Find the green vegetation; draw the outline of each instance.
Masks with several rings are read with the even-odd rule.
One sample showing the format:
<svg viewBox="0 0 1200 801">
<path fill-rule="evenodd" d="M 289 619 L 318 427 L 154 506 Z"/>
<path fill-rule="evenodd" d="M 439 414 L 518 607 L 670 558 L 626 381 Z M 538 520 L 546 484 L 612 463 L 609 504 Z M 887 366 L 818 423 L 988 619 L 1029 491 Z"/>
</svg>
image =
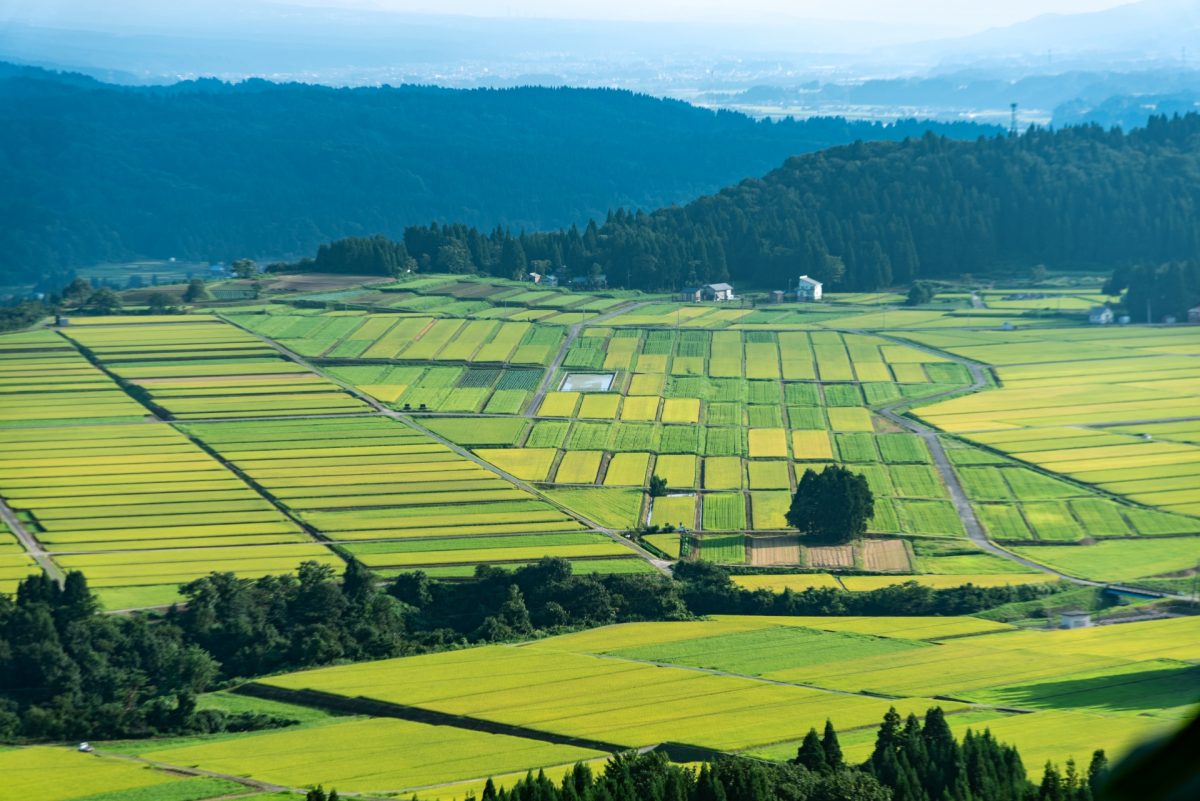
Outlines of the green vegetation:
<svg viewBox="0 0 1200 801">
<path fill-rule="evenodd" d="M 801 478 L 786 517 L 788 525 L 798 529 L 815 543 L 842 544 L 865 536 L 868 521 L 874 514 L 874 499 L 865 477 L 837 465 L 827 467 L 819 473 L 807 468 Z"/>
</svg>

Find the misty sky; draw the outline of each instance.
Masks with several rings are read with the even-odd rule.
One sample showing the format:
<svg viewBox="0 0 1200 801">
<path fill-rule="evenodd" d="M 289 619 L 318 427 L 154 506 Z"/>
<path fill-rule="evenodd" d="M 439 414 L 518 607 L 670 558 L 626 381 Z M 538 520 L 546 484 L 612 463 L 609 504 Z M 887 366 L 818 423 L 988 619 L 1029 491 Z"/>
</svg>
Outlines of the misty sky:
<svg viewBox="0 0 1200 801">
<path fill-rule="evenodd" d="M 1002 2 L 970 0 L 842 0 L 835 3 L 824 0 L 610 0 L 244 0 L 236 5 L 245 8 L 256 6 L 295 6 L 355 8 L 424 13 L 561 18 L 760 23 L 783 17 L 877 22 L 908 27 L 929 27 L 966 32 L 1015 23 L 1047 12 L 1073 13 L 1105 9 L 1124 4 L 1130 0 L 1006 0 Z M 140 0 L 0 0 L 0 20 L 18 18 L 60 23 L 95 18 L 100 14 L 112 18 L 147 16 L 164 20 L 175 16 L 188 17 L 221 4 L 210 0 L 161 0 L 151 3 Z"/>
<path fill-rule="evenodd" d="M 978 28 L 1011 24 L 1044 13 L 1074 13 L 1099 10 L 1125 4 L 1131 0 L 1007 0 L 1003 2 L 968 0 L 843 0 L 833 3 L 828 0 L 678 0 L 486 0 L 272 0 L 279 3 L 327 6 L 336 5 L 442 13 L 460 13 L 481 16 L 529 16 L 562 18 L 748 21 L 755 16 L 874 21 L 888 23 Z"/>
</svg>

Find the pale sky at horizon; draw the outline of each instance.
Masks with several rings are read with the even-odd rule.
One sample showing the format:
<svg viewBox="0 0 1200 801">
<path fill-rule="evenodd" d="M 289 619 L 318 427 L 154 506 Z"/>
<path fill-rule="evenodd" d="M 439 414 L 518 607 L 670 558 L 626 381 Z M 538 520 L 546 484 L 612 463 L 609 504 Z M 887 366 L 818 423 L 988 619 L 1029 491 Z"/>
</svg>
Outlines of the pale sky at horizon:
<svg viewBox="0 0 1200 801">
<path fill-rule="evenodd" d="M 1133 0 L 1006 0 L 1002 3 L 959 0 L 840 0 L 836 4 L 823 0 L 681 0 L 243 0 L 239 2 L 210 0 L 0 0 L 0 20 L 17 18 L 61 21 L 105 15 L 111 18 L 154 18 L 191 17 L 206 10 L 219 15 L 219 7 L 323 7 L 386 10 L 401 12 L 488 17 L 532 17 L 570 19 L 767 23 L 779 19 L 813 19 L 870 22 L 908 27 L 928 27 L 975 31 L 1019 22 L 1046 13 L 1076 13 L 1101 10 L 1127 4 Z"/>
<path fill-rule="evenodd" d="M 1016 23 L 1046 13 L 1076 13 L 1101 10 L 1127 4 L 1133 0 L 1007 0 L 1002 3 L 965 0 L 841 0 L 835 4 L 822 0 L 718 0 L 530 0 L 270 0 L 275 4 L 290 5 L 359 7 L 423 13 L 463 14 L 475 16 L 518 16 L 581 19 L 616 19 L 672 21 L 750 21 L 755 17 L 780 17 L 878 22 L 890 24 L 945 25 L 983 28 Z"/>
</svg>

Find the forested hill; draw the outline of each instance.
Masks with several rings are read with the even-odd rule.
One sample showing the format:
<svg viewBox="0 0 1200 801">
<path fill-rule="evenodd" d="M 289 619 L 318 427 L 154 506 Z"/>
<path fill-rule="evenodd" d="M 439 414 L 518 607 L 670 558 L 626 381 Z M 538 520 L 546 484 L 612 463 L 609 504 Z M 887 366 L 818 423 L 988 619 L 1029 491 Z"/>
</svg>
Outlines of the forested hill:
<svg viewBox="0 0 1200 801">
<path fill-rule="evenodd" d="M 602 225 L 520 238 L 522 258 L 567 266 L 570 275 L 606 272 L 609 285 L 654 289 L 676 288 L 686 283 L 732 279 L 760 287 L 783 289 L 801 273 L 816 276 L 845 289 L 866 290 L 926 278 L 1042 264 L 1052 268 L 1110 269 L 1138 264 L 1154 265 L 1197 259 L 1200 249 L 1200 114 L 1152 118 L 1148 126 L 1126 134 L 1093 126 L 1031 131 L 1017 138 L 995 136 L 965 143 L 930 134 L 901 142 L 858 143 L 795 157 L 760 180 L 749 180 L 689 204 L 647 214 L 616 211 Z M 516 248 L 495 234 L 486 235 L 457 226 L 432 229 L 427 226 L 406 232 L 406 249 L 422 269 L 464 269 L 464 256 L 471 256 L 467 269 L 509 273 Z"/>
<path fill-rule="evenodd" d="M 208 80 L 158 87 L 118 87 L 86 78 L 0 64 L 0 284 L 103 260 L 135 257 L 228 258 L 299 255 L 330 239 L 359 234 L 400 235 L 406 226 L 437 220 L 537 231 L 583 222 L 616 207 L 651 209 L 686 201 L 772 168 L 791 155 L 862 139 L 898 139 L 933 129 L 940 134 L 971 138 L 994 130 L 973 125 L 905 122 L 892 126 L 833 119 L 763 123 L 737 113 L 715 113 L 679 102 L 611 90 L 530 88 L 465 91 L 413 86 L 351 89 L 254 81 L 234 85 Z"/>
</svg>

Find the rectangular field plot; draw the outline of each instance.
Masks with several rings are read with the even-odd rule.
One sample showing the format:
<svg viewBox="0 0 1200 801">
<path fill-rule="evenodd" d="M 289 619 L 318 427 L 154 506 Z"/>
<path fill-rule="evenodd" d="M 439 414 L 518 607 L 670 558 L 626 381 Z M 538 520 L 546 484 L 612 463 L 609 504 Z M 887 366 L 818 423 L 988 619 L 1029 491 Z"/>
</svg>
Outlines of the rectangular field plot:
<svg viewBox="0 0 1200 801">
<path fill-rule="evenodd" d="M 605 486 L 644 486 L 647 480 L 647 472 L 649 460 L 649 453 L 617 453 L 610 458 L 604 480 Z"/>
<path fill-rule="evenodd" d="M 787 492 L 756 491 L 750 493 L 751 516 L 753 530 L 780 530 L 788 528 L 785 518 L 792 500 L 791 494 Z"/>
<path fill-rule="evenodd" d="M 407 540 L 400 542 L 370 542 L 345 545 L 345 549 L 368 567 L 379 570 L 423 568 L 433 566 L 492 564 L 524 564 L 547 556 L 574 559 L 624 558 L 632 555 L 630 549 L 601 534 L 582 532 L 571 534 L 546 534 L 468 537 L 431 540 Z"/>
<path fill-rule="evenodd" d="M 1195 538 L 1183 537 L 1135 540 L 1111 540 L 1082 545 L 1014 547 L 1016 553 L 1074 576 L 1099 580 L 1135 582 L 1140 579 L 1194 570 L 1200 565 Z"/>
<path fill-rule="evenodd" d="M 654 473 L 667 481 L 668 488 L 691 488 L 695 487 L 698 461 L 696 456 L 688 454 L 669 454 L 658 456 L 655 463 Z"/>
<path fill-rule="evenodd" d="M 321 726 L 317 731 L 305 730 L 282 731 L 143 752 L 148 758 L 167 764 L 197 766 L 204 770 L 251 777 L 288 786 L 333 786 L 351 792 L 382 793 L 584 761 L 604 756 L 602 752 L 450 726 L 438 726 L 390 718 L 375 718 Z"/>
<path fill-rule="evenodd" d="M 846 589 L 852 591 L 869 591 L 911 582 L 935 589 L 941 589 L 959 587 L 970 584 L 976 587 L 994 587 L 1030 584 L 1053 583 L 1056 579 L 1052 576 L 1047 577 L 1043 574 L 1012 573 L 1006 574 L 962 575 L 903 575 L 881 576 L 845 576 L 840 580 Z"/>
<path fill-rule="evenodd" d="M 746 524 L 745 497 L 740 493 L 716 492 L 703 495 L 703 529 L 713 531 L 722 531 L 745 530 Z"/>
<path fill-rule="evenodd" d="M 781 428 L 767 428 L 763 429 L 750 429 L 748 433 L 748 449 L 750 458 L 770 458 L 775 457 L 784 458 L 788 457 L 788 444 L 785 430 Z"/>
<path fill-rule="evenodd" d="M 789 588 L 795 592 L 802 592 L 809 589 L 840 589 L 841 585 L 835 577 L 826 573 L 804 573 L 796 574 L 742 575 L 733 577 L 734 584 L 744 589 L 753 590 L 764 589 L 774 593 L 778 593 Z"/>
<path fill-rule="evenodd" d="M 738 564 L 746 561 L 746 551 L 745 536 L 738 534 L 733 535 L 714 535 L 692 536 L 690 546 L 695 552 L 698 558 L 706 561 L 730 564 Z"/>
<path fill-rule="evenodd" d="M 792 439 L 793 457 L 797 460 L 811 460 L 824 461 L 833 459 L 833 452 L 829 434 L 825 431 L 792 431 Z"/>
<path fill-rule="evenodd" d="M 696 517 L 697 495 L 669 495 L 653 499 L 653 505 L 649 522 L 655 525 L 671 525 L 692 529 L 696 527 Z"/>
</svg>

